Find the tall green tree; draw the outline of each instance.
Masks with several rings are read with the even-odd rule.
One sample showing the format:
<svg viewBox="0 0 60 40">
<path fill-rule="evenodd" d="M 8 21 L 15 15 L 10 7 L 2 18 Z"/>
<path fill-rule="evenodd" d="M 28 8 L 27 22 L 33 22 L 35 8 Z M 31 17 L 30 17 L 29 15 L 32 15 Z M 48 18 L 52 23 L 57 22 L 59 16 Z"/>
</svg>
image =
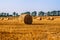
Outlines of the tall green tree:
<svg viewBox="0 0 60 40">
<path fill-rule="evenodd" d="M 1 12 L 0 15 L 1 18 L 3 16 Z"/>
<path fill-rule="evenodd" d="M 58 16 L 58 15 L 57 11 L 51 11 L 51 14 L 54 14 L 51 16 Z"/>
<path fill-rule="evenodd" d="M 38 16 L 44 16 L 44 12 L 42 11 L 41 10 L 38 14 Z"/>
<path fill-rule="evenodd" d="M 2 12 L 1 15 L 2 17 L 6 17 L 6 13 Z"/>
<path fill-rule="evenodd" d="M 17 16 L 19 16 L 17 12 L 16 15 Z"/>
<path fill-rule="evenodd" d="M 13 16 L 17 15 L 16 14 L 16 12 L 13 12 Z"/>
<path fill-rule="evenodd" d="M 56 11 L 58 12 L 58 16 L 60 16 L 60 10 Z"/>
<path fill-rule="evenodd" d="M 37 12 L 35 11 L 34 11 L 30 14 L 33 16 L 37 16 Z"/>
<path fill-rule="evenodd" d="M 7 16 L 9 16 L 9 13 L 6 13 Z"/>
<path fill-rule="evenodd" d="M 2 11 L 1 15 L 3 18 L 4 13 Z"/>
<path fill-rule="evenodd" d="M 47 14 L 47 16 L 51 16 L 50 13 L 52 12 L 48 11 Z"/>
<path fill-rule="evenodd" d="M 3 16 L 6 17 L 7 16 L 5 12 Z"/>
<path fill-rule="evenodd" d="M 18 13 L 14 12 L 13 11 L 13 16 L 18 16 Z"/>
</svg>

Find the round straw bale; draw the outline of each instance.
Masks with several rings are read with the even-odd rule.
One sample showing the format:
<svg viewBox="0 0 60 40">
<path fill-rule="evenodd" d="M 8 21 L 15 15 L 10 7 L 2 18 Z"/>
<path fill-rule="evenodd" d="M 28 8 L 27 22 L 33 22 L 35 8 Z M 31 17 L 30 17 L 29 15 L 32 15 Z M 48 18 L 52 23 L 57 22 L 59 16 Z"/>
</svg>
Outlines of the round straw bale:
<svg viewBox="0 0 60 40">
<path fill-rule="evenodd" d="M 49 18 L 52 20 L 54 20 L 54 18 L 52 17 Z"/>
<path fill-rule="evenodd" d="M 3 20 L 5 18 L 0 18 L 0 20 Z"/>
<path fill-rule="evenodd" d="M 4 20 L 8 20 L 8 18 L 4 18 Z"/>
<path fill-rule="evenodd" d="M 21 14 L 19 18 L 20 24 L 22 22 L 26 24 L 32 24 L 32 16 L 31 16 L 27 14 L 22 14 L 22 16 Z"/>
<path fill-rule="evenodd" d="M 48 17 L 47 20 L 54 20 L 54 18 L 52 17 Z"/>
<path fill-rule="evenodd" d="M 39 19 L 42 20 L 42 18 Z"/>
<path fill-rule="evenodd" d="M 47 20 L 50 20 L 50 17 L 47 17 Z"/>
<path fill-rule="evenodd" d="M 38 17 L 37 20 L 42 20 L 42 18 L 40 17 Z"/>
</svg>

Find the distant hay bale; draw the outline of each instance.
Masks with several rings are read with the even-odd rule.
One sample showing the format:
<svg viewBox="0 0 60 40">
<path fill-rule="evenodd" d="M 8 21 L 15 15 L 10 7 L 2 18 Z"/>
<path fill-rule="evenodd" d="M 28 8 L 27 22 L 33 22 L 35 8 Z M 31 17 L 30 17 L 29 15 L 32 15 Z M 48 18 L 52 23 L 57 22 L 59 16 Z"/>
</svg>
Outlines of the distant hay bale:
<svg viewBox="0 0 60 40">
<path fill-rule="evenodd" d="M 19 20 L 21 24 L 22 22 L 26 24 L 32 24 L 32 16 L 31 16 L 27 14 L 22 14 L 21 16 L 20 14 Z"/>
<path fill-rule="evenodd" d="M 8 20 L 10 18 L 4 18 L 4 20 Z"/>
<path fill-rule="evenodd" d="M 54 18 L 52 17 L 48 17 L 47 20 L 54 20 Z"/>
<path fill-rule="evenodd" d="M 0 18 L 0 20 L 3 20 L 5 18 Z"/>
<path fill-rule="evenodd" d="M 50 17 L 47 17 L 47 20 L 50 20 Z"/>
<path fill-rule="evenodd" d="M 42 18 L 40 17 L 38 17 L 37 20 L 42 20 Z"/>
<path fill-rule="evenodd" d="M 52 20 L 54 20 L 54 18 L 52 17 L 49 18 Z"/>
<path fill-rule="evenodd" d="M 42 20 L 42 18 L 39 19 Z"/>
</svg>

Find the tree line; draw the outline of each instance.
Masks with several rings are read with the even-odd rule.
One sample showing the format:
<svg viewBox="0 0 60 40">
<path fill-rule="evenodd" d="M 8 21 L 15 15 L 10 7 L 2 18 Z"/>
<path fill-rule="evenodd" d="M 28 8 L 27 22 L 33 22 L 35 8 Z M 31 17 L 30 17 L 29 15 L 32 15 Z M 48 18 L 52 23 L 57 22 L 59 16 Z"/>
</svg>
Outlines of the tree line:
<svg viewBox="0 0 60 40">
<path fill-rule="evenodd" d="M 29 12 L 30 11 L 22 13 L 21 12 L 21 16 L 23 14 L 28 14 L 32 16 L 60 16 L 60 11 L 51 11 L 45 12 L 41 11 L 37 13 L 37 11 Z M 15 16 L 19 16 L 18 13 L 14 12 L 11 14 L 2 12 L 1 14 L 0 12 L 0 17 L 4 17 Z"/>
<path fill-rule="evenodd" d="M 18 13 L 14 12 L 11 14 L 2 12 L 1 14 L 0 12 L 0 17 L 6 17 L 15 16 L 19 16 Z"/>
<path fill-rule="evenodd" d="M 28 14 L 34 16 L 60 16 L 60 11 L 53 11 L 49 12 L 51 11 L 45 12 L 41 11 L 37 13 L 37 11 L 33 11 L 32 13 L 28 12 L 20 13 L 23 14 Z"/>
</svg>

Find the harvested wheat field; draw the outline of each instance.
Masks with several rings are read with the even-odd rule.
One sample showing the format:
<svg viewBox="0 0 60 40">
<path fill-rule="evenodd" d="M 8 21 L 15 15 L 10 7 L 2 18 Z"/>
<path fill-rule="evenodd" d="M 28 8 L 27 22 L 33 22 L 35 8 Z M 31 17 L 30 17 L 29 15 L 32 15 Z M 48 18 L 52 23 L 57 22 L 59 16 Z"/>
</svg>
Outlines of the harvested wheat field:
<svg viewBox="0 0 60 40">
<path fill-rule="evenodd" d="M 23 16 L 21 21 L 19 21 L 20 20 L 19 17 L 13 19 L 13 18 L 10 21 L 9 18 L 7 18 L 7 21 L 6 20 L 3 20 L 1 19 L 2 21 L 0 21 L 0 40 L 60 40 L 60 17 L 57 16 L 55 17 L 54 16 L 51 17 L 50 15 L 49 17 L 40 17 L 39 19 L 38 17 L 34 18 L 32 17 L 31 21 L 32 20 L 31 23 L 29 22 L 28 23 L 30 23 L 30 24 L 24 24 L 24 22 L 23 22 L 23 24 L 19 24 L 22 23 L 22 21 L 24 21 L 24 17 Z M 30 18 L 31 18 L 29 15 Z M 6 23 L 6 22 L 8 22 Z M 3 21 L 3 22 L 2 22 Z M 1 24 L 2 23 L 2 24 Z M 32 24 L 31 24 L 32 23 Z"/>
</svg>

